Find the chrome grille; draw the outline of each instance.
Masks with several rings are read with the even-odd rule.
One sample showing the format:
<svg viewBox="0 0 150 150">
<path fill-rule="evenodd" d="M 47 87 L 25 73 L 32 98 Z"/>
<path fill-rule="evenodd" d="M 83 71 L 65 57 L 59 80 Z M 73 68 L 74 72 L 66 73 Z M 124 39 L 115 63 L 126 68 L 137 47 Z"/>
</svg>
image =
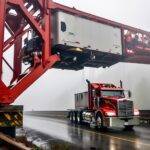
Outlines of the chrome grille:
<svg viewBox="0 0 150 150">
<path fill-rule="evenodd" d="M 118 116 L 122 117 L 126 117 L 133 116 L 133 101 L 125 100 L 121 101 L 118 101 Z"/>
</svg>

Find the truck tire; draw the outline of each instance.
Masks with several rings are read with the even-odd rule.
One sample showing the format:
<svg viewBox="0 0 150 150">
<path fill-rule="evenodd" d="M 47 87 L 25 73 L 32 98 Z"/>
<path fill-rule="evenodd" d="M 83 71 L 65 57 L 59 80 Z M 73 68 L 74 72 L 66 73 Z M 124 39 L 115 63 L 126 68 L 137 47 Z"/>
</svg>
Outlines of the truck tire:
<svg viewBox="0 0 150 150">
<path fill-rule="evenodd" d="M 82 123 L 82 112 L 78 112 L 77 115 L 77 122 L 80 126 Z"/>
<path fill-rule="evenodd" d="M 73 113 L 73 120 L 74 124 L 77 124 L 77 112 L 75 110 Z"/>
<path fill-rule="evenodd" d="M 69 119 L 72 124 L 73 122 L 73 112 L 71 110 L 69 113 Z"/>
<path fill-rule="evenodd" d="M 103 123 L 103 118 L 101 114 L 99 112 L 96 116 L 96 129 L 103 129 L 104 128 Z"/>
</svg>

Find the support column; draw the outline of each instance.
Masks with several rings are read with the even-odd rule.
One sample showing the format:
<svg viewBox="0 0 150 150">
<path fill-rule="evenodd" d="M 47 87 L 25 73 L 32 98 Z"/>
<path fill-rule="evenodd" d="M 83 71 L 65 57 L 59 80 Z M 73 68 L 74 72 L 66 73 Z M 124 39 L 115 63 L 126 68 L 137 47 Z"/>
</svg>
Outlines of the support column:
<svg viewBox="0 0 150 150">
<path fill-rule="evenodd" d="M 45 10 L 44 15 L 44 24 L 45 22 L 44 28 L 45 32 L 44 30 L 45 34 L 44 32 L 45 39 L 44 40 L 43 58 L 44 64 L 47 62 L 44 62 L 48 60 L 50 55 L 51 55 L 51 44 L 52 46 L 51 39 L 51 24 L 50 20 L 51 20 L 50 16 L 51 18 L 50 11 L 48 8 L 48 0 L 46 0 L 44 1 L 45 5 L 44 4 L 45 9 L 44 12 Z"/>
<path fill-rule="evenodd" d="M 21 66 L 22 68 L 21 64 L 22 66 L 21 61 L 21 55 L 20 57 L 21 53 L 20 53 L 22 46 L 22 38 L 20 37 L 18 38 L 17 39 L 15 43 L 14 50 L 14 68 L 13 77 L 11 81 L 12 82 L 18 78 L 21 73 Z"/>
<path fill-rule="evenodd" d="M 0 0 L 0 80 L 2 76 L 2 57 L 3 53 L 4 39 L 4 32 L 5 18 L 5 8 L 6 0 Z"/>
</svg>

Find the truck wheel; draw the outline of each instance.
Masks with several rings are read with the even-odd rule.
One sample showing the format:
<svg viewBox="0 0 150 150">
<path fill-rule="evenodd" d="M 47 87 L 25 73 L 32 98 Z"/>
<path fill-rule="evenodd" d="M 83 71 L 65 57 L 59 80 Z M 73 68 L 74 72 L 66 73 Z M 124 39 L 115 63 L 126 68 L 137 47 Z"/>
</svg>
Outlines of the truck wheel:
<svg viewBox="0 0 150 150">
<path fill-rule="evenodd" d="M 69 119 L 72 124 L 73 122 L 73 112 L 70 112 L 69 115 Z"/>
<path fill-rule="evenodd" d="M 96 117 L 96 129 L 100 129 L 104 128 L 103 124 L 103 120 L 102 115 L 98 113 Z"/>
<path fill-rule="evenodd" d="M 79 125 L 82 124 L 82 119 L 81 112 L 78 112 L 77 115 L 77 122 Z"/>
<path fill-rule="evenodd" d="M 77 123 L 77 112 L 73 112 L 73 121 L 76 125 Z"/>
</svg>

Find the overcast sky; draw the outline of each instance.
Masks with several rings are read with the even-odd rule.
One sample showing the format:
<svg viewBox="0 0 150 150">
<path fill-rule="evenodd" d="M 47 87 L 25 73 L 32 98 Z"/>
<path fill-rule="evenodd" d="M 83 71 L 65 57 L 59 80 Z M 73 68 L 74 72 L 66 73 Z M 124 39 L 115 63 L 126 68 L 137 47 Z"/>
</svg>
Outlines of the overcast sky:
<svg viewBox="0 0 150 150">
<path fill-rule="evenodd" d="M 145 104 L 150 104 L 149 99 L 150 95 L 149 92 L 150 86 L 149 88 L 150 82 L 149 76 L 150 72 L 150 66 L 148 65 L 126 64 L 120 63 L 106 69 L 99 68 L 101 69 L 86 69 L 79 71 L 71 71 L 51 69 L 37 81 L 27 90 L 18 98 L 15 104 L 24 104 L 26 110 L 63 110 L 75 107 L 74 106 L 74 93 L 84 91 L 86 90 L 86 86 L 85 79 L 88 78 L 92 81 L 100 81 L 111 82 L 115 83 L 119 85 L 119 81 L 120 79 L 124 81 L 125 88 L 130 89 L 133 93 L 133 100 L 135 100 L 137 105 L 143 108 L 149 109 L 150 105 Z M 73 7 L 73 6 L 78 9 L 112 20 L 129 25 L 146 30 L 150 31 L 150 21 L 149 16 L 150 0 L 54 0 L 57 2 Z M 143 102 L 140 100 L 146 101 L 144 106 L 141 106 Z M 137 89 L 142 91 L 142 94 L 138 91 L 137 93 Z"/>
<path fill-rule="evenodd" d="M 109 19 L 122 23 L 127 24 L 132 26 L 150 31 L 150 23 L 149 14 L 150 4 L 150 0 L 55 0 L 55 1 L 71 7 L 74 7 L 81 10 Z"/>
</svg>

